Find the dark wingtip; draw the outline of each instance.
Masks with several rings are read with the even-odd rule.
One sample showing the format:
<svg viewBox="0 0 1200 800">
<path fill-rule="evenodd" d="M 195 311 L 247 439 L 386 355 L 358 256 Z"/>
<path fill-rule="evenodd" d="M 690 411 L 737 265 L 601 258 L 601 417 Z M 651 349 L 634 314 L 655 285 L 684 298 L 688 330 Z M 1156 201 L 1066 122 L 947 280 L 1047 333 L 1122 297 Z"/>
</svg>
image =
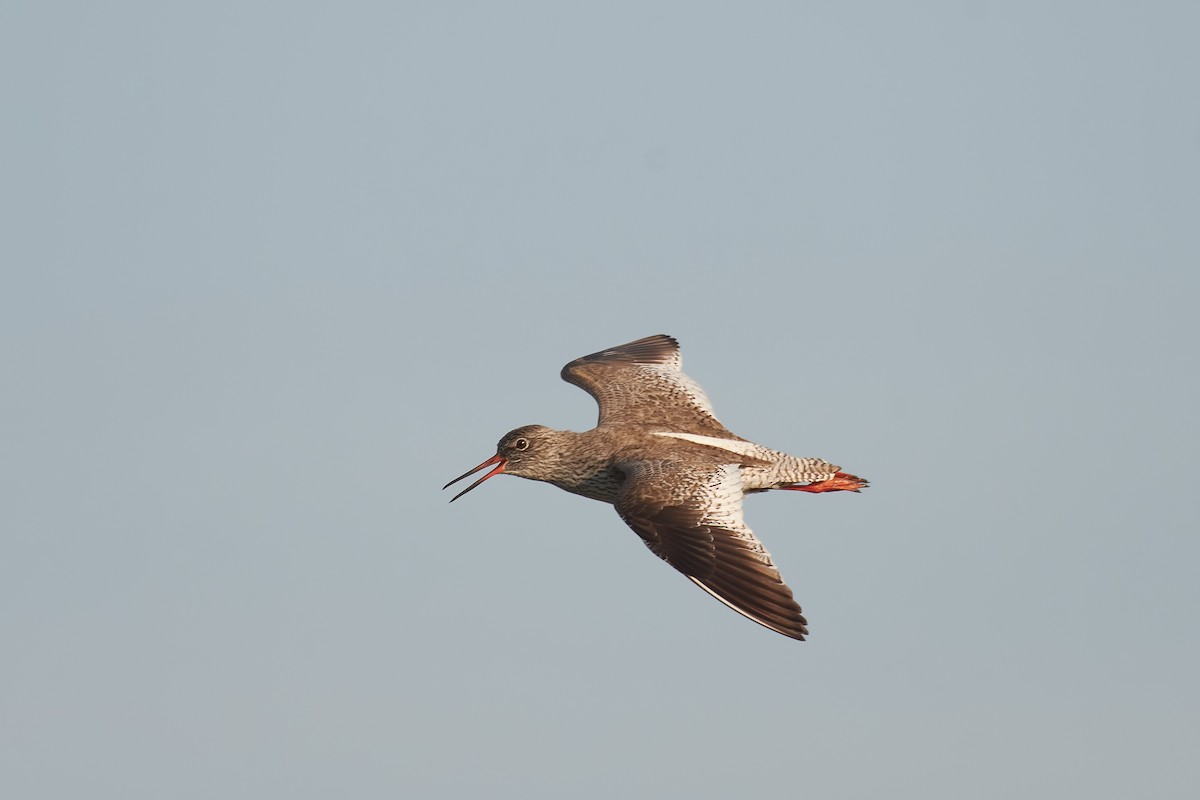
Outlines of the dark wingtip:
<svg viewBox="0 0 1200 800">
<path fill-rule="evenodd" d="M 679 349 L 678 340 L 666 334 L 656 334 L 580 357 L 564 367 L 564 373 L 573 366 L 588 362 L 603 361 L 649 364 L 664 363 L 674 359 Z"/>
</svg>

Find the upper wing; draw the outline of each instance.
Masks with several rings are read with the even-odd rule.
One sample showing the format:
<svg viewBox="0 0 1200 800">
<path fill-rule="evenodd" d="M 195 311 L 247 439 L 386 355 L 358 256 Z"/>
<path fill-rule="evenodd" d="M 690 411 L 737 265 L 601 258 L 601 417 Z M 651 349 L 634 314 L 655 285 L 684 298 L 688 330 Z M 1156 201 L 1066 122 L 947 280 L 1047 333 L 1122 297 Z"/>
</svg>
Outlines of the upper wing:
<svg viewBox="0 0 1200 800">
<path fill-rule="evenodd" d="M 618 465 L 628 475 L 615 505 L 619 514 L 656 554 L 718 600 L 748 618 L 786 636 L 802 640 L 807 633 L 806 620 L 763 545 L 743 522 L 741 479 L 738 466 L 695 467 L 660 461 L 637 461 Z"/>
<path fill-rule="evenodd" d="M 576 359 L 565 366 L 561 373 L 563 379 L 587 391 L 599 403 L 599 424 L 642 424 L 661 425 L 673 430 L 729 437 L 734 437 L 716 418 L 710 403 L 699 385 L 682 373 L 679 346 L 674 338 L 660 334 L 611 348 Z"/>
</svg>

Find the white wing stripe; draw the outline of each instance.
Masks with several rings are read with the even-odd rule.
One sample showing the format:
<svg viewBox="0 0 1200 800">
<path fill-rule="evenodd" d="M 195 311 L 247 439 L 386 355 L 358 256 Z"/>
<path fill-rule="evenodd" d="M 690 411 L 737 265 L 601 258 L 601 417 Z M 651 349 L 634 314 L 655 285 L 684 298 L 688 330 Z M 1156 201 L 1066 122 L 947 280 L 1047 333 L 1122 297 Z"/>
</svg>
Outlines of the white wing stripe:
<svg viewBox="0 0 1200 800">
<path fill-rule="evenodd" d="M 669 431 L 658 431 L 656 435 L 675 438 L 721 449 L 744 456 L 752 456 L 761 454 L 762 448 L 755 443 L 709 436 Z"/>
</svg>

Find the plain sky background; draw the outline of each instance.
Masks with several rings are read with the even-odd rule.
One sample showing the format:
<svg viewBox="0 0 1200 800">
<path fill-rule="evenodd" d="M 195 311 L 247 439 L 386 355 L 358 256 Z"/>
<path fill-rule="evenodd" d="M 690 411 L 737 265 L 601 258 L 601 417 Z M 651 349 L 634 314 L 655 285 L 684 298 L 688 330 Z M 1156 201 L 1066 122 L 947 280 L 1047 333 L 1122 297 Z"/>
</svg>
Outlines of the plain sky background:
<svg viewBox="0 0 1200 800">
<path fill-rule="evenodd" d="M 0 392 L 0 795 L 9 798 L 1004 798 L 1193 798 L 1200 789 L 1200 521 L 1196 512 L 1200 238 L 1200 6 L 1191 2 L 684 3 L 7 2 L 0 6 L 0 318 L 3 388 Z M 610 508 L 535 482 L 498 478 L 450 507 L 440 485 L 490 455 L 503 432 L 531 422 L 582 430 L 595 423 L 592 399 L 557 378 L 568 359 L 660 331 L 681 339 L 685 366 L 735 433 L 799 455 L 821 456 L 873 480 L 863 495 L 757 494 L 745 508 L 809 617 L 811 640 L 792 642 L 728 612 L 652 556 Z"/>
</svg>

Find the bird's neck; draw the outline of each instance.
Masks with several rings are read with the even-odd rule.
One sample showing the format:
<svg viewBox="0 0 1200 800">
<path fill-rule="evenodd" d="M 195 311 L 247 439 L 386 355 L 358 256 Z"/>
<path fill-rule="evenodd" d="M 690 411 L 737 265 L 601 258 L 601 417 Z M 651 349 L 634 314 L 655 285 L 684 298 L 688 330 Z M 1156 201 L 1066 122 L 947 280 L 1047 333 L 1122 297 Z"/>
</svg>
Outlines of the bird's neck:
<svg viewBox="0 0 1200 800">
<path fill-rule="evenodd" d="M 569 492 L 610 503 L 614 501 L 620 484 L 620 477 L 611 467 L 611 449 L 604 440 L 604 432 L 594 429 L 586 432 L 558 431 L 559 445 L 556 449 L 559 459 L 554 476 L 548 481 Z"/>
</svg>

